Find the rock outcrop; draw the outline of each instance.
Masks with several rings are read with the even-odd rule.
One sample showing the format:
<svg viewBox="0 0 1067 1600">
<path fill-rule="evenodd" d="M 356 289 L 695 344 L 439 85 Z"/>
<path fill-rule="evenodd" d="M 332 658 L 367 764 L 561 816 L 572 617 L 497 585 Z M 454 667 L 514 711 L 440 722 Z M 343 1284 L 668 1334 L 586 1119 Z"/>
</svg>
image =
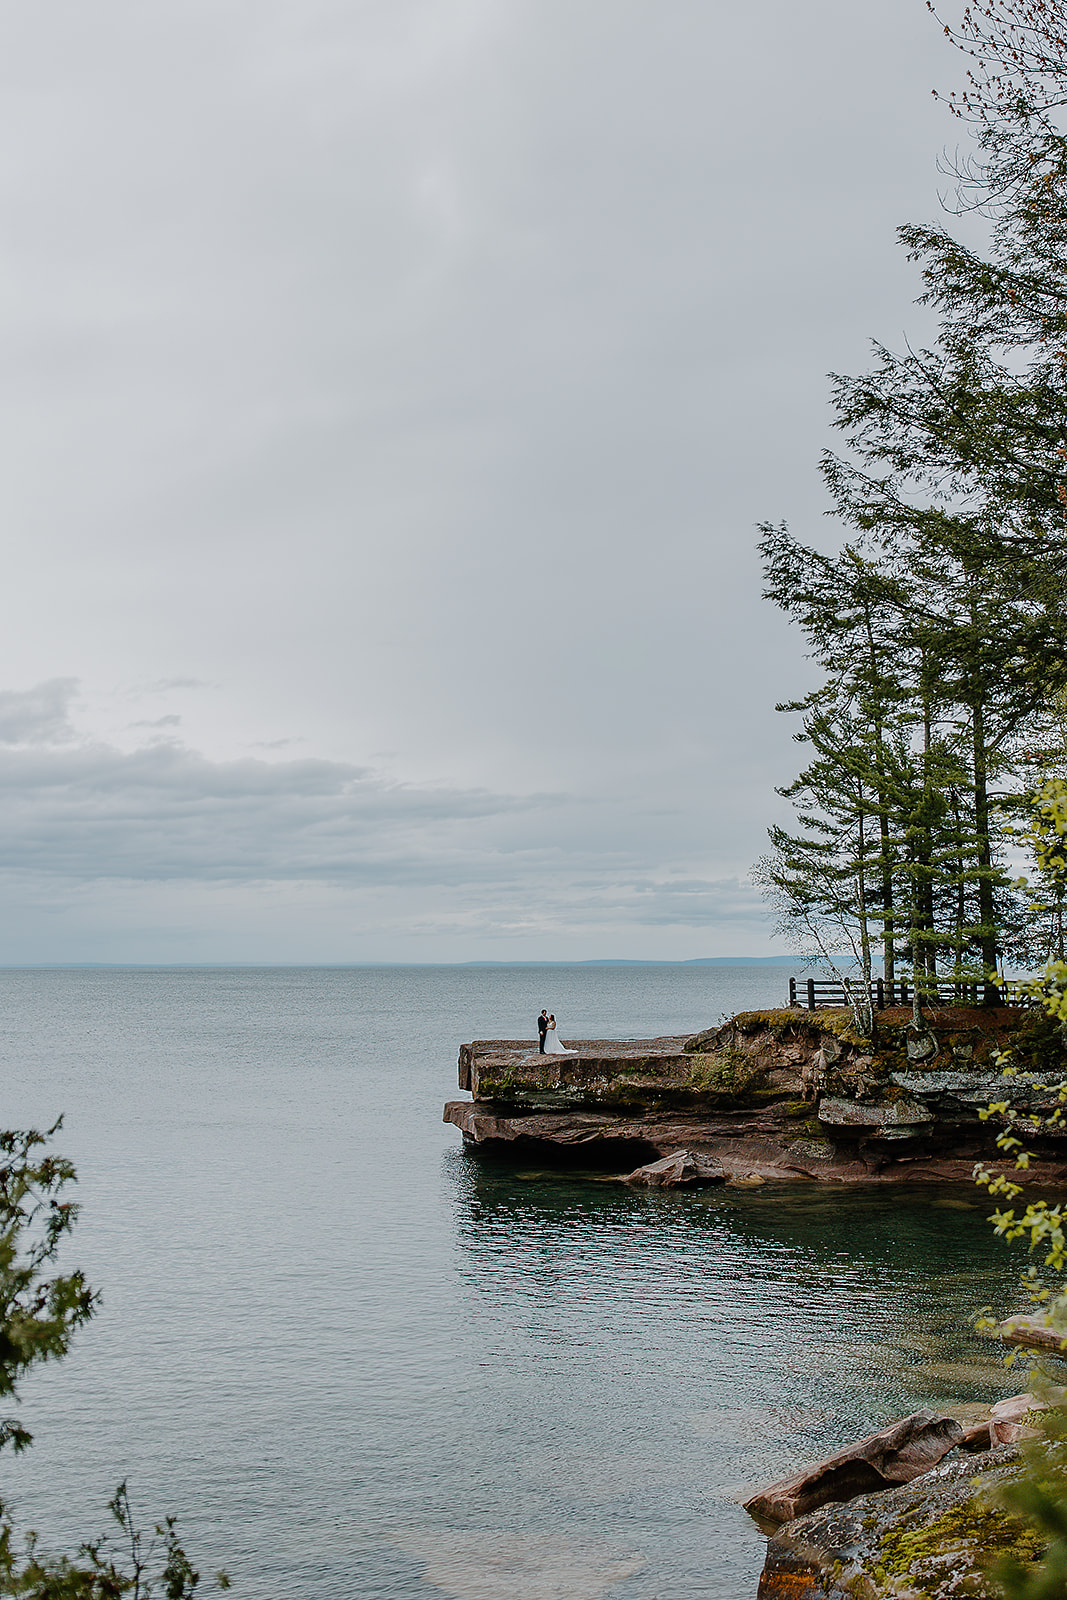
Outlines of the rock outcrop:
<svg viewBox="0 0 1067 1600">
<path fill-rule="evenodd" d="M 930 1012 L 923 1060 L 910 1047 L 910 1011 L 880 1012 L 876 1042 L 855 1035 L 848 1012 L 787 1010 L 742 1013 L 720 1027 L 692 1035 L 637 1041 L 571 1040 L 574 1055 L 540 1056 L 531 1043 L 502 1040 L 475 1041 L 460 1048 L 459 1083 L 473 1098 L 449 1102 L 444 1113 L 471 1146 L 624 1171 L 659 1161 L 681 1150 L 719 1164 L 728 1182 L 754 1177 L 852 1182 L 970 1179 L 976 1158 L 996 1158 L 995 1140 L 1003 1119 L 980 1119 L 979 1110 L 996 1101 L 1029 1113 L 1054 1108 L 1067 1063 L 1058 1027 L 1040 1014 L 1002 1008 L 943 1008 Z M 1067 1179 L 1067 1131 L 1039 1139 L 1030 1177 L 1051 1182 Z M 1009 1044 L 1017 1050 L 1017 1071 L 1006 1077 L 997 1060 Z"/>
<path fill-rule="evenodd" d="M 983 1421 L 964 1432 L 959 1423 L 931 1412 L 918 1413 L 817 1465 L 749 1498 L 745 1506 L 770 1536 L 758 1594 L 761 1600 L 803 1597 L 820 1600 L 950 1600 L 956 1596 L 990 1596 L 983 1574 L 994 1557 L 1008 1553 L 1026 1563 L 1042 1553 L 1039 1536 L 1006 1514 L 989 1492 L 1017 1472 L 1017 1442 L 1035 1435 L 1033 1413 L 1064 1402 L 1064 1390 L 1054 1388 L 1044 1399 L 1027 1392 L 996 1403 Z"/>
<path fill-rule="evenodd" d="M 1047 1409 L 1048 1401 L 1028 1393 L 1008 1398 L 997 1403 L 991 1409 L 988 1425 L 991 1446 L 1002 1444 L 1016 1443 L 1023 1439 L 1034 1437 L 1039 1430 L 1032 1425 L 1032 1414 Z"/>
<path fill-rule="evenodd" d="M 998 1336 L 1004 1343 L 1014 1346 L 1021 1346 L 1062 1356 L 1067 1355 L 1067 1333 L 1050 1326 L 1046 1312 L 1033 1315 L 1018 1315 L 1010 1318 L 999 1325 Z"/>
<path fill-rule="evenodd" d="M 1025 1562 L 1040 1555 L 1039 1540 L 992 1503 L 990 1492 L 1017 1472 L 1016 1447 L 1006 1444 L 977 1457 L 951 1455 L 932 1471 L 904 1486 L 860 1496 L 845 1504 L 832 1504 L 783 1525 L 770 1540 L 757 1600 L 914 1600 L 947 1600 L 991 1593 L 983 1584 L 984 1569 L 998 1556 L 1008 1554 Z"/>
<path fill-rule="evenodd" d="M 758 1521 L 789 1522 L 831 1502 L 848 1501 L 861 1494 L 910 1482 L 936 1466 L 950 1450 L 963 1441 L 964 1429 L 957 1421 L 930 1411 L 920 1411 L 857 1443 L 816 1465 L 762 1490 L 744 1502 L 746 1508 Z"/>
</svg>

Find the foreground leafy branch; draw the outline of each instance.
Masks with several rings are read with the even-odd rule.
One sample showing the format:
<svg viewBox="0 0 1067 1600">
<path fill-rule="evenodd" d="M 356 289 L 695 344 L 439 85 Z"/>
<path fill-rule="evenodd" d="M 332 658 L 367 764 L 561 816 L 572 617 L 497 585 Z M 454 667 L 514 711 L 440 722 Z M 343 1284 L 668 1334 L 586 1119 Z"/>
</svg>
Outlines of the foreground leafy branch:
<svg viewBox="0 0 1067 1600">
<path fill-rule="evenodd" d="M 0 1131 L 0 1396 L 17 1406 L 21 1379 L 35 1366 L 64 1357 L 77 1330 L 92 1318 L 100 1299 L 78 1269 L 63 1274 L 55 1270 L 60 1245 L 75 1223 L 79 1207 L 66 1196 L 77 1175 L 72 1163 L 45 1150 L 63 1123 L 61 1118 L 48 1131 Z M 19 1544 L 6 1504 L 0 1498 L 0 1594 L 32 1600 L 190 1600 L 202 1581 L 177 1537 L 175 1518 L 169 1517 L 146 1538 L 135 1521 L 125 1480 L 108 1503 L 118 1532 L 81 1544 L 74 1557 L 46 1553 L 32 1532 Z M 32 1435 L 16 1415 L 0 1420 L 0 1445 L 21 1453 L 32 1443 Z M 213 1580 L 221 1589 L 229 1588 L 229 1578 L 220 1571 Z"/>
</svg>

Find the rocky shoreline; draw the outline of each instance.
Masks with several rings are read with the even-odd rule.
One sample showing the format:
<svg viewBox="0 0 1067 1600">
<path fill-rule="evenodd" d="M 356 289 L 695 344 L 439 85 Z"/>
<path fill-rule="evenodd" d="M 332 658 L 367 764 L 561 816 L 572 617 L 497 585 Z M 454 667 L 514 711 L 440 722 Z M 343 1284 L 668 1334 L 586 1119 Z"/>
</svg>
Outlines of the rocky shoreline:
<svg viewBox="0 0 1067 1600">
<path fill-rule="evenodd" d="M 1007 1443 L 974 1458 L 957 1448 L 926 1474 L 902 1486 L 862 1494 L 846 1502 L 835 1501 L 786 1524 L 770 1537 L 756 1600 L 929 1600 L 946 1600 L 988 1592 L 980 1587 L 985 1569 L 1000 1556 L 1011 1555 L 1023 1561 L 1034 1559 L 1041 1550 L 1024 1528 L 1008 1519 L 992 1498 L 998 1486 L 1018 1474 L 1018 1447 Z"/>
<path fill-rule="evenodd" d="M 874 1040 L 858 1036 L 847 1011 L 750 1011 L 694 1035 L 623 1041 L 572 1040 L 573 1055 L 543 1056 L 525 1040 L 480 1040 L 461 1046 L 458 1084 L 471 1098 L 448 1102 L 443 1113 L 472 1150 L 554 1166 L 615 1172 L 622 1183 L 670 1188 L 777 1180 L 875 1184 L 972 1180 L 976 1161 L 997 1160 L 996 1137 L 1007 1118 L 987 1109 L 993 1102 L 1023 1114 L 1052 1112 L 1065 1069 L 1060 1028 L 1043 1014 L 1012 1008 L 944 1008 L 929 1012 L 926 1029 L 916 1032 L 905 1009 L 880 1012 Z M 749 1498 L 746 1505 L 769 1538 L 759 1600 L 807 1596 L 814 1600 L 926 1600 L 980 1592 L 980 1573 L 994 1556 L 1008 1551 L 1024 1561 L 1038 1555 L 1030 1534 L 995 1505 L 988 1492 L 1018 1471 L 1016 1442 L 1030 1432 L 1032 1396 L 1022 1395 L 994 1406 L 983 1421 L 966 1429 L 953 1418 L 922 1412 Z M 1067 1129 L 1033 1129 L 1029 1182 L 1060 1188 L 1067 1180 Z M 1064 1358 L 1063 1342 L 1036 1317 L 1019 1317 L 1002 1326 L 1001 1338 Z"/>
<path fill-rule="evenodd" d="M 696 1035 L 625 1041 L 574 1040 L 572 1056 L 542 1056 L 526 1041 L 485 1040 L 464 1044 L 459 1053 L 459 1085 L 472 1099 L 450 1101 L 443 1115 L 474 1149 L 566 1165 L 626 1170 L 684 1153 L 717 1164 L 725 1181 L 792 1180 L 875 1183 L 971 1180 L 975 1160 L 993 1158 L 1001 1118 L 978 1115 L 993 1100 L 1025 1111 L 1054 1106 L 1054 1096 L 1041 1086 L 1052 1053 L 1062 1056 L 1062 1044 L 1043 1015 L 1006 1008 L 945 1008 L 929 1012 L 929 1030 L 916 1039 L 904 1007 L 880 1013 L 874 1042 L 856 1035 L 847 1011 L 749 1011 Z M 1030 1173 L 1034 1182 L 1067 1181 L 1067 1134 L 1042 1138 Z M 1021 1058 L 1023 1070 L 1006 1077 L 995 1059 L 1010 1044 Z"/>
<path fill-rule="evenodd" d="M 950 1416 L 918 1412 L 824 1461 L 753 1495 L 744 1505 L 769 1539 L 757 1600 L 792 1600 L 801 1595 L 826 1600 L 942 1600 L 988 1593 L 982 1578 L 996 1558 L 1009 1555 L 1026 1565 L 1042 1554 L 1036 1532 L 1004 1512 L 995 1492 L 1019 1474 L 1019 1443 L 1039 1434 L 1039 1414 L 1049 1404 L 1063 1404 L 1062 1388 L 1043 1401 L 1028 1392 L 997 1402 L 983 1419 L 966 1428 Z M 1001 1337 L 1011 1337 L 1006 1324 Z"/>
</svg>

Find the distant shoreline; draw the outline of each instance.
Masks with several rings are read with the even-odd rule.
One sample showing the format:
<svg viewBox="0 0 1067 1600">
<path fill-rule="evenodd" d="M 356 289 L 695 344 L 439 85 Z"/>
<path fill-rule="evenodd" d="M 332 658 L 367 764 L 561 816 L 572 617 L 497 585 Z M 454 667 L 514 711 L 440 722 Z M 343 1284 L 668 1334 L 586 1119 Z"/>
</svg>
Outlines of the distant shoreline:
<svg viewBox="0 0 1067 1600">
<path fill-rule="evenodd" d="M 166 971 L 215 970 L 377 970 L 391 968 L 427 969 L 432 968 L 465 969 L 475 968 L 666 967 L 705 967 L 780 966 L 806 970 L 803 963 L 790 956 L 725 956 L 679 960 L 626 958 L 616 959 L 502 961 L 498 960 L 475 960 L 463 962 L 405 961 L 317 962 L 227 961 L 205 962 L 46 962 L 0 963 L 0 971 L 106 970 Z"/>
</svg>

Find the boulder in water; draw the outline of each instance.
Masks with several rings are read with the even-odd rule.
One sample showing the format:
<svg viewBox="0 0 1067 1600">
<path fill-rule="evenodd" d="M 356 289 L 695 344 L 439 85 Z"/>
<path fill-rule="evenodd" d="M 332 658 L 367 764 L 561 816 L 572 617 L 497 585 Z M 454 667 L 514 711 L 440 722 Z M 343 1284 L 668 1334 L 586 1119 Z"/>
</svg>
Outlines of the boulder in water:
<svg viewBox="0 0 1067 1600">
<path fill-rule="evenodd" d="M 1050 1401 L 1062 1402 L 1063 1390 L 1051 1391 L 1048 1400 L 1029 1392 L 1007 1398 L 995 1404 L 991 1409 L 988 1427 L 991 1445 L 1015 1443 L 1021 1440 L 1037 1436 L 1040 1430 L 1029 1423 L 1030 1414 L 1047 1409 Z"/>
<path fill-rule="evenodd" d="M 769 1486 L 745 1502 L 745 1508 L 758 1520 L 785 1523 L 832 1502 L 848 1501 L 859 1495 L 906 1483 L 930 1470 L 963 1438 L 964 1430 L 956 1420 L 925 1410 L 913 1414 L 864 1439 L 815 1466 Z"/>
<path fill-rule="evenodd" d="M 659 1160 L 636 1169 L 624 1177 L 622 1181 L 633 1186 L 672 1188 L 702 1187 L 726 1181 L 722 1165 L 714 1158 L 682 1149 L 674 1152 Z"/>
</svg>

